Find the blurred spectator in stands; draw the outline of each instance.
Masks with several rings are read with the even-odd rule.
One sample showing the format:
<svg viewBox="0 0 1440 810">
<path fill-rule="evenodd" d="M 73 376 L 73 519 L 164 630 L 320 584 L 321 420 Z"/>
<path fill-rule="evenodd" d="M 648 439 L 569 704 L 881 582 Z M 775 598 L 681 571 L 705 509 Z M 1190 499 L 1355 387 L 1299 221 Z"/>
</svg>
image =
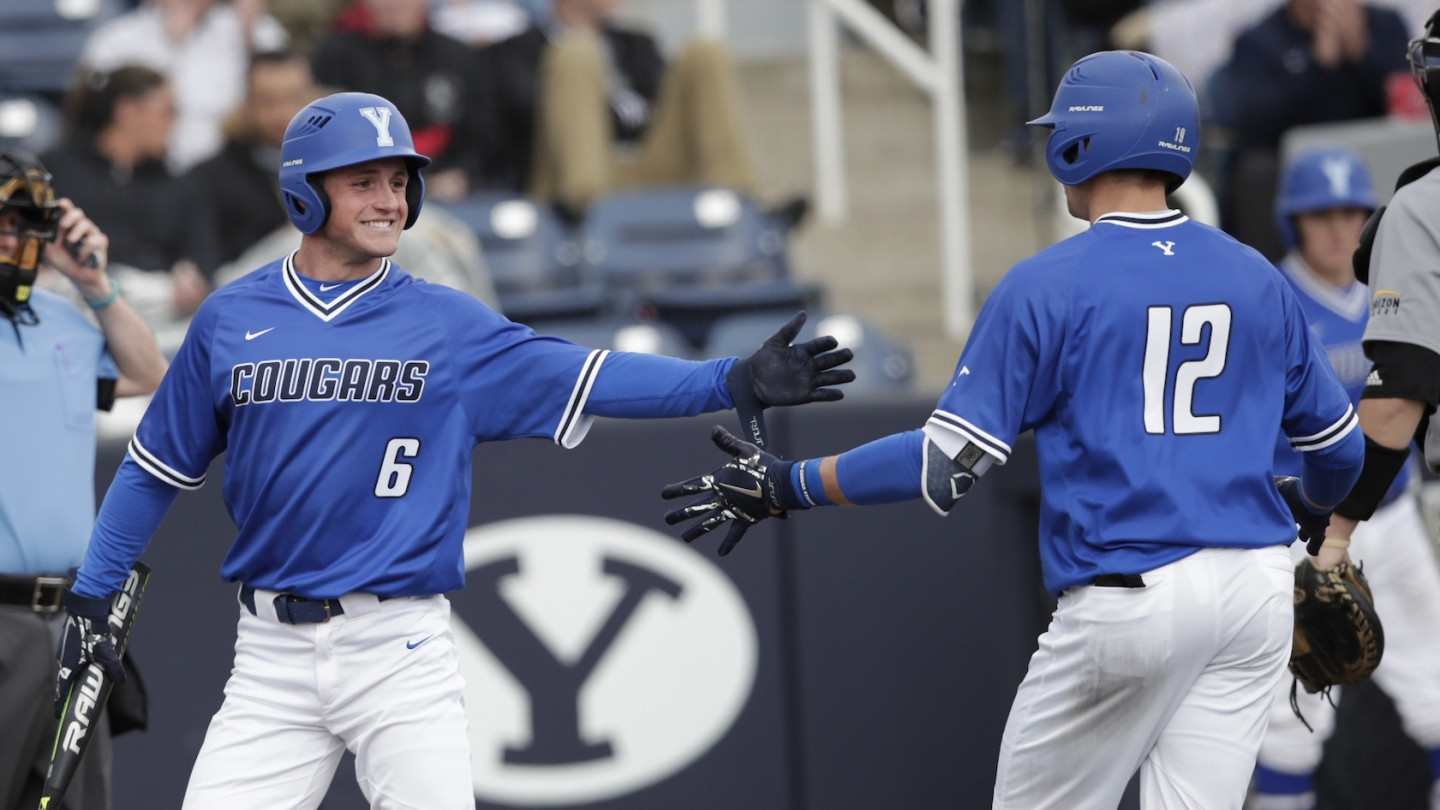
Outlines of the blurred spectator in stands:
<svg viewBox="0 0 1440 810">
<path fill-rule="evenodd" d="M 268 9 L 271 16 L 278 21 L 288 34 L 290 39 L 289 50 L 308 57 L 312 55 L 319 44 L 333 29 L 338 15 L 350 4 L 351 0 L 268 0 Z"/>
<path fill-rule="evenodd" d="M 219 266 L 240 256 L 246 249 L 274 230 L 289 224 L 277 188 L 280 148 L 287 125 L 304 106 L 322 95 L 312 77 L 308 59 L 298 53 L 284 51 L 255 54 L 250 64 L 245 101 L 225 121 L 226 144 L 219 154 L 195 167 L 184 178 L 188 202 L 186 206 L 186 253 L 209 280 Z"/>
<path fill-rule="evenodd" d="M 465 44 L 433 30 L 429 21 L 429 0 L 360 0 L 337 21 L 345 30 L 333 32 L 322 41 L 311 60 L 316 80 L 327 87 L 378 94 L 392 101 L 411 127 L 417 151 L 433 159 L 425 175 L 427 195 L 438 200 L 455 200 L 467 193 L 481 174 L 481 116 L 485 111 L 479 100 L 479 62 L 477 52 Z"/>
<path fill-rule="evenodd" d="M 747 193 L 755 192 L 755 177 L 741 130 L 737 77 L 724 47 L 711 41 L 693 41 L 668 69 L 655 39 L 648 33 L 619 27 L 612 19 L 622 0 L 555 0 L 549 20 L 483 50 L 495 128 L 487 142 L 495 160 L 492 180 L 502 187 L 529 193 L 554 205 L 569 218 L 577 220 L 589 203 L 614 188 L 692 182 L 726 187 Z M 782 209 L 782 219 L 797 220 L 805 211 L 805 200 L 796 198 Z"/>
<path fill-rule="evenodd" d="M 1227 231 L 1276 261 L 1285 251 L 1271 218 L 1282 134 L 1294 126 L 1385 116 L 1387 112 L 1387 83 L 1393 73 L 1406 74 L 1407 27 L 1399 13 L 1353 0 L 1291 0 L 1238 37 L 1231 56 L 1210 81 L 1207 91 L 1210 130 L 1206 142 L 1223 144 L 1216 170 L 1223 225 Z"/>
<path fill-rule="evenodd" d="M 164 76 L 149 68 L 133 64 L 110 71 L 81 71 L 67 97 L 68 130 L 62 144 L 41 157 L 58 185 L 110 238 L 109 256 L 113 274 L 123 286 L 126 267 L 145 275 L 163 276 L 167 307 L 175 314 L 190 314 L 208 292 L 208 286 L 190 262 L 184 260 L 185 216 L 181 181 L 169 172 L 164 162 L 176 114 L 172 90 Z M 133 303 L 149 319 L 151 313 L 136 299 Z M 125 288 L 127 298 L 144 298 Z"/>
<path fill-rule="evenodd" d="M 481 47 L 503 40 L 520 33 L 530 26 L 532 21 L 529 11 L 514 0 L 434 0 L 432 7 L 432 20 L 436 30 L 474 47 Z"/>
<path fill-rule="evenodd" d="M 166 76 L 174 90 L 177 118 L 167 159 L 172 171 L 178 174 L 218 152 L 222 144 L 221 121 L 243 99 L 245 75 L 251 50 L 276 50 L 286 46 L 288 37 L 281 25 L 265 13 L 265 0 L 148 0 L 143 5 L 102 25 L 89 39 L 81 56 L 81 65 L 107 71 L 126 64 L 146 65 Z"/>
</svg>

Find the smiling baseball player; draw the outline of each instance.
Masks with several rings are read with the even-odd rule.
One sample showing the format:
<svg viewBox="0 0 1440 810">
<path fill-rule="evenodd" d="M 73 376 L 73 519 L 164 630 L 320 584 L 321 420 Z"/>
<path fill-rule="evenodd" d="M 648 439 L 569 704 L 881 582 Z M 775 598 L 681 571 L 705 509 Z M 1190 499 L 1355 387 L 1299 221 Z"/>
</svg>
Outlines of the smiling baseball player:
<svg viewBox="0 0 1440 810">
<path fill-rule="evenodd" d="M 716 429 L 717 444 L 737 458 L 714 473 L 665 488 L 666 498 L 705 493 L 706 498 L 667 514 L 669 522 L 699 519 L 683 533 L 687 540 L 730 522 L 733 531 L 786 510 L 922 498 L 945 515 L 990 467 L 1006 462 L 1021 431 L 1034 430 L 1041 474 L 1040 553 L 1045 584 L 1060 602 L 1014 700 L 1001 745 L 993 807 L 1020 810 L 1115 807 L 1138 768 L 1143 808 L 1239 809 L 1252 771 L 1274 690 L 1290 657 L 1293 572 L 1286 546 L 1296 539 L 1296 520 L 1271 477 L 1275 436 L 1282 431 L 1304 458 L 1302 490 L 1314 515 L 1342 499 L 1359 472 L 1363 446 L 1350 402 L 1307 328 L 1294 294 L 1272 265 L 1228 236 L 1166 207 L 1166 198 L 1191 172 L 1198 142 L 1198 103 L 1189 81 L 1171 65 L 1144 52 L 1116 51 L 1089 55 L 1067 70 L 1048 114 L 1031 123 L 1048 128 L 1047 164 L 1064 188 L 1070 212 L 1090 228 L 1012 267 L 985 303 L 946 391 L 923 428 L 885 437 L 834 456 L 788 463 Z"/>
<path fill-rule="evenodd" d="M 359 783 L 372 808 L 474 808 L 469 750 L 457 657 L 443 594 L 463 583 L 462 541 L 468 523 L 472 449 L 480 442 L 533 436 L 574 448 L 598 417 L 667 417 L 730 408 L 737 398 L 762 406 L 838 399 L 854 372 L 836 367 L 851 357 L 829 337 L 791 346 L 804 318 L 799 314 L 750 358 L 699 362 L 588 349 L 511 322 L 469 295 L 414 279 L 387 259 L 421 211 L 425 158 L 415 152 L 407 123 L 386 99 L 347 92 L 320 99 L 297 114 L 285 135 L 279 180 L 290 221 L 304 234 L 300 250 L 217 291 L 202 305 L 107 494 L 67 608 L 71 631 L 89 656 L 102 660 L 110 644 L 101 609 L 149 540 L 178 490 L 199 488 L 213 459 L 225 454 L 224 499 L 239 531 L 220 570 L 224 580 L 240 584 L 235 666 L 191 775 L 185 808 L 313 808 L 321 802 L 343 750 L 354 751 Z"/>
</svg>

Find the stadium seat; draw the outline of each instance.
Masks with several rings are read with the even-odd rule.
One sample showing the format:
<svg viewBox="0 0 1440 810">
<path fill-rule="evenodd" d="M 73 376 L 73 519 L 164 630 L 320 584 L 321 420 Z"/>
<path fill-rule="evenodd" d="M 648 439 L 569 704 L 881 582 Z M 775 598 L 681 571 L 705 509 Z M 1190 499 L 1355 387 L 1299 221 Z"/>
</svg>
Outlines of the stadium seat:
<svg viewBox="0 0 1440 810">
<path fill-rule="evenodd" d="M 589 208 L 582 230 L 585 262 L 591 267 L 622 310 L 644 293 L 680 286 L 712 286 L 775 280 L 789 276 L 784 231 L 752 199 L 727 189 L 687 186 L 619 192 L 597 201 Z"/>
<path fill-rule="evenodd" d="M 823 302 L 823 288 L 818 284 L 796 281 L 789 278 L 710 286 L 684 286 L 652 290 L 637 296 L 636 312 L 642 319 L 659 321 L 672 325 L 697 350 L 706 344 L 715 323 L 725 317 L 739 314 L 778 313 L 781 321 L 798 310 L 818 308 Z"/>
<path fill-rule="evenodd" d="M 856 356 L 847 367 L 855 371 L 857 380 L 844 386 L 847 397 L 876 397 L 906 393 L 913 390 L 914 370 L 910 353 L 858 316 L 845 313 L 811 312 L 796 341 L 806 341 L 820 335 L 833 335 L 842 347 L 849 347 Z M 701 356 L 707 358 L 750 355 L 787 320 L 781 313 L 746 313 L 724 317 L 715 322 Z"/>
<path fill-rule="evenodd" d="M 62 136 L 64 127 L 63 114 L 56 104 L 41 96 L 0 92 L 0 149 L 20 149 L 37 155 L 57 144 Z"/>
<path fill-rule="evenodd" d="M 73 70 L 88 38 L 95 28 L 125 10 L 120 0 L 3 0 L 0 4 L 0 87 L 8 91 L 23 91 L 46 94 L 58 98 L 70 83 Z"/>
<path fill-rule="evenodd" d="M 587 347 L 620 351 L 665 355 L 689 359 L 694 357 L 694 353 L 680 334 L 666 323 L 643 323 L 631 319 L 612 316 L 597 318 L 577 318 L 538 320 L 529 324 L 537 333 L 559 337 Z"/>
<path fill-rule="evenodd" d="M 461 201 L 435 204 L 464 221 L 477 236 L 503 311 L 510 318 L 527 323 L 539 320 L 599 316 L 607 301 L 599 283 L 587 277 L 587 269 L 580 260 L 580 243 L 550 208 L 527 198 L 507 193 L 484 193 L 472 194 Z"/>
</svg>

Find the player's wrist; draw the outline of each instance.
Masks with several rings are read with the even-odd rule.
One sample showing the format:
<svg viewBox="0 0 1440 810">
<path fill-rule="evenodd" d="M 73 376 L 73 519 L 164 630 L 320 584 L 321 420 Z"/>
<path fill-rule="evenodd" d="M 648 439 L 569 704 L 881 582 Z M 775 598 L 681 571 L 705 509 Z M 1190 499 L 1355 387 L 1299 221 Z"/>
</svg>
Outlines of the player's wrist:
<svg viewBox="0 0 1440 810">
<path fill-rule="evenodd" d="M 102 621 L 108 618 L 110 610 L 110 597 L 86 597 L 67 589 L 62 597 L 62 603 L 67 613 L 74 616 L 85 618 L 95 621 Z"/>
<path fill-rule="evenodd" d="M 102 274 L 100 284 L 89 290 L 81 290 L 81 294 L 89 308 L 95 311 L 102 310 L 112 305 L 118 298 L 119 291 L 118 286 L 108 275 Z"/>
</svg>

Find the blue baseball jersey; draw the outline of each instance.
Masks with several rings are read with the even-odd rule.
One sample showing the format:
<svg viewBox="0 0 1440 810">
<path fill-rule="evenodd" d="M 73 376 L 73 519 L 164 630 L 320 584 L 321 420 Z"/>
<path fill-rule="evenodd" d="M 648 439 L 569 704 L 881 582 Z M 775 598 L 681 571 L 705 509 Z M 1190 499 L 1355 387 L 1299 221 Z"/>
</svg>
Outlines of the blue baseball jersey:
<svg viewBox="0 0 1440 810">
<path fill-rule="evenodd" d="M 13 326 L 0 318 L 0 422 L 8 426 L 4 442 L 6 463 L 0 464 L 0 574 L 23 576 L 62 575 L 82 562 L 95 514 L 94 471 L 96 452 L 95 418 L 98 379 L 117 379 L 118 371 L 106 349 L 104 337 L 68 299 L 42 290 L 34 290 L 29 301 L 40 322 Z"/>
<path fill-rule="evenodd" d="M 388 260 L 365 280 L 325 285 L 299 275 L 288 257 L 221 288 L 205 301 L 130 444 L 129 456 L 147 472 L 183 490 L 201 486 L 212 459 L 225 452 L 224 501 L 240 531 L 222 565 L 222 577 L 257 587 L 324 599 L 355 591 L 394 596 L 441 593 L 463 584 L 461 545 L 469 517 L 471 452 L 478 442 L 542 436 L 569 448 L 581 440 L 594 417 L 583 410 L 607 353 L 539 334 L 508 320 L 469 295 L 414 279 Z M 713 364 L 720 380 L 728 365 Z"/>
<path fill-rule="evenodd" d="M 1365 355 L 1362 342 L 1369 315 L 1369 288 L 1356 280 L 1344 291 L 1317 279 L 1300 264 L 1302 260 L 1292 252 L 1278 264 L 1283 275 L 1292 286 L 1311 331 L 1324 348 L 1331 365 L 1354 404 L 1358 406 L 1372 363 Z M 1276 447 L 1275 474 L 1299 476 L 1302 463 L 1301 457 L 1282 436 Z M 1387 497 L 1392 497 L 1406 488 L 1411 480 L 1413 464 L 1403 467 L 1392 484 Z"/>
<path fill-rule="evenodd" d="M 972 441 L 1003 464 L 1020 432 L 1034 429 L 1041 476 L 1040 544 L 1045 585 L 1054 593 L 1107 573 L 1140 574 L 1208 547 L 1260 547 L 1293 542 L 1296 527 L 1272 480 L 1273 448 L 1278 429 L 1300 450 L 1323 450 L 1358 428 L 1354 410 L 1304 320 L 1298 301 L 1278 271 L 1259 254 L 1217 230 L 1174 211 L 1155 214 L 1108 214 L 1087 230 L 1017 264 L 998 284 L 981 311 L 950 385 L 926 424 L 926 434 L 943 447 Z"/>
</svg>

